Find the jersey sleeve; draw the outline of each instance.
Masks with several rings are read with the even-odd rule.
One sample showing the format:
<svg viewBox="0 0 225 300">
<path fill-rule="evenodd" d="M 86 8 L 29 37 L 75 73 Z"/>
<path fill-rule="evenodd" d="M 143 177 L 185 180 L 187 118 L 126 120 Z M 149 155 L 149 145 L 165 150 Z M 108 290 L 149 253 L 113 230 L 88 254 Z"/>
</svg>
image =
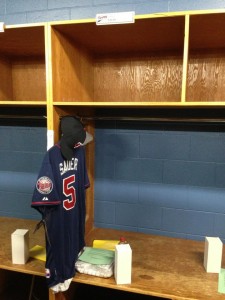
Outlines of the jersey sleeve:
<svg viewBox="0 0 225 300">
<path fill-rule="evenodd" d="M 44 206 L 50 206 L 59 205 L 60 201 L 58 193 L 53 174 L 52 166 L 50 162 L 49 156 L 49 152 L 47 152 L 42 163 L 42 164 L 36 183 L 33 194 L 31 206 L 35 208 L 41 207 Z"/>
</svg>

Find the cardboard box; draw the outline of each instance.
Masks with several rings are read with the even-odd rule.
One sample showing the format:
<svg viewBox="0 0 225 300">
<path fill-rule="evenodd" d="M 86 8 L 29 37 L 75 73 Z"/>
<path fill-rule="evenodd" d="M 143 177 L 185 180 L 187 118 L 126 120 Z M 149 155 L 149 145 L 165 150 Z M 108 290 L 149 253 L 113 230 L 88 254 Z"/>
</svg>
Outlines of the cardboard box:
<svg viewBox="0 0 225 300">
<path fill-rule="evenodd" d="M 115 248 L 115 256 L 114 273 L 116 284 L 129 284 L 131 283 L 132 267 L 132 250 L 129 244 L 117 244 Z"/>
<path fill-rule="evenodd" d="M 207 272 L 212 273 L 219 273 L 221 268 L 222 254 L 223 244 L 221 240 L 217 237 L 206 237 L 205 240 L 204 259 L 204 266 Z"/>
<path fill-rule="evenodd" d="M 18 229 L 11 234 L 11 238 L 12 258 L 12 263 L 15 264 L 25 264 L 27 261 L 29 257 L 29 230 L 25 229 Z"/>
</svg>

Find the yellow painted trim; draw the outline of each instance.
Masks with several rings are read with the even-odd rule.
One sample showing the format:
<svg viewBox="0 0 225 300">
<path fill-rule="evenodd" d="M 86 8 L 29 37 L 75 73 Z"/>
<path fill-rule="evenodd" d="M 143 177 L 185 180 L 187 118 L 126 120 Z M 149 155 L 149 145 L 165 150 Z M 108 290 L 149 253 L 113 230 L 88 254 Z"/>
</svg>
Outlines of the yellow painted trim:
<svg viewBox="0 0 225 300">
<path fill-rule="evenodd" d="M 185 20 L 185 24 L 184 41 L 184 45 L 183 60 L 183 64 L 182 81 L 182 87 L 181 98 L 181 102 L 185 102 L 186 96 L 186 85 L 187 81 L 188 63 L 188 59 L 189 41 L 189 30 L 190 16 L 188 15 L 186 15 Z"/>
<path fill-rule="evenodd" d="M 194 15 L 210 14 L 219 13 L 225 13 L 225 9 L 212 9 L 210 10 L 201 10 L 185 11 L 165 12 L 160 12 L 156 13 L 146 14 L 135 15 L 135 20 L 144 19 L 154 18 L 165 17 L 174 17 L 179 16 Z M 49 23 L 51 26 L 58 25 L 72 24 L 89 23 L 95 23 L 97 19 L 93 18 L 89 18 L 91 19 L 83 19 L 56 21 L 50 21 Z"/>
<path fill-rule="evenodd" d="M 4 28 L 7 29 L 21 28 L 28 27 L 39 27 L 43 26 L 42 27 L 46 25 L 46 22 L 41 22 L 43 23 L 33 23 L 21 24 L 9 25 L 5 25 Z"/>
<path fill-rule="evenodd" d="M 45 28 L 45 48 L 46 72 L 46 87 L 47 107 L 47 129 L 49 130 L 53 130 L 53 104 L 52 106 L 53 100 L 52 73 L 52 54 L 51 35 L 51 28 L 48 24 Z"/>
<path fill-rule="evenodd" d="M 8 100 L 4 101 L 0 101 L 0 105 L 2 106 L 6 105 L 7 106 L 13 106 L 17 105 L 18 107 L 18 105 L 25 106 L 46 106 L 46 101 L 21 101 Z"/>
<path fill-rule="evenodd" d="M 225 13 L 225 9 L 211 9 L 209 10 L 191 10 L 183 11 L 165 12 L 160 12 L 148 14 L 143 14 L 137 15 L 136 14 L 135 19 L 140 19 L 164 17 L 172 17 L 190 15 L 197 15 L 208 14 L 221 13 Z"/>
<path fill-rule="evenodd" d="M 58 25 L 73 24 L 88 23 L 95 23 L 96 21 L 96 19 L 94 18 L 90 19 L 87 19 L 71 20 L 55 21 L 49 22 L 49 25 Z"/>
<path fill-rule="evenodd" d="M 224 101 L 218 102 L 206 102 L 200 101 L 202 102 L 168 102 L 56 102 L 52 105 L 57 106 L 71 106 L 75 107 L 77 106 L 81 106 L 86 107 L 84 106 L 91 107 L 113 107 L 118 106 L 123 107 L 121 106 L 128 107 L 148 107 L 156 106 L 154 107 L 160 106 L 158 107 L 165 106 L 171 106 L 171 107 L 175 106 L 179 107 L 200 106 L 225 106 L 225 99 Z"/>
<path fill-rule="evenodd" d="M 212 9 L 210 10 L 201 10 L 185 11 L 165 12 L 160 12 L 156 13 L 146 14 L 135 15 L 135 20 L 142 19 L 154 18 L 165 17 L 174 17 L 178 16 L 195 15 L 209 14 L 220 13 L 225 13 L 225 9 Z M 82 23 L 89 23 L 96 22 L 96 20 L 95 18 L 92 18 L 88 19 L 71 20 L 55 21 L 49 22 L 50 25 L 54 25 Z"/>
</svg>

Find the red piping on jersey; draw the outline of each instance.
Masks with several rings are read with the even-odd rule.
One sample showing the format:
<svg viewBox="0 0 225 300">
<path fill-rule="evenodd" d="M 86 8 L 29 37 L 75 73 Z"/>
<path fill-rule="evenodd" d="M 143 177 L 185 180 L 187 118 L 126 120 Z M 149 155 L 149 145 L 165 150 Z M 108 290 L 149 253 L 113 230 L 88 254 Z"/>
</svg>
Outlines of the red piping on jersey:
<svg viewBox="0 0 225 300">
<path fill-rule="evenodd" d="M 82 143 L 78 142 L 79 143 L 75 144 L 73 148 L 74 148 L 74 149 L 82 146 Z M 54 144 L 60 149 L 61 149 L 61 147 L 59 143 Z"/>
<path fill-rule="evenodd" d="M 53 201 L 49 202 L 45 201 L 42 201 L 38 202 L 33 202 L 32 205 L 52 205 L 59 204 L 62 202 L 60 201 Z"/>
</svg>

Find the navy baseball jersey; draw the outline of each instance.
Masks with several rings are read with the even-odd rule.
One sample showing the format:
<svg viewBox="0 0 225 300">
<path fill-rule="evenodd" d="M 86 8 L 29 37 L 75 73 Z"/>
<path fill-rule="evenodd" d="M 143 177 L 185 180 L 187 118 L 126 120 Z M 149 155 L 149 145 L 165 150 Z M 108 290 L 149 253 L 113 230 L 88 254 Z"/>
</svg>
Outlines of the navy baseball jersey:
<svg viewBox="0 0 225 300">
<path fill-rule="evenodd" d="M 58 143 L 48 150 L 44 158 L 38 177 L 32 199 L 32 207 L 38 210 L 42 216 L 42 219 L 45 226 L 46 250 L 46 275 L 48 287 L 52 287 L 75 276 L 75 265 L 79 252 L 85 245 L 85 216 L 86 212 L 85 205 L 85 189 L 90 186 L 86 168 L 85 155 L 85 149 L 82 145 L 74 149 L 74 157 L 70 160 L 65 160 L 62 155 L 60 149 L 60 144 Z"/>
</svg>

